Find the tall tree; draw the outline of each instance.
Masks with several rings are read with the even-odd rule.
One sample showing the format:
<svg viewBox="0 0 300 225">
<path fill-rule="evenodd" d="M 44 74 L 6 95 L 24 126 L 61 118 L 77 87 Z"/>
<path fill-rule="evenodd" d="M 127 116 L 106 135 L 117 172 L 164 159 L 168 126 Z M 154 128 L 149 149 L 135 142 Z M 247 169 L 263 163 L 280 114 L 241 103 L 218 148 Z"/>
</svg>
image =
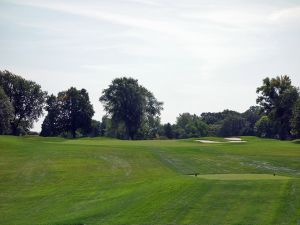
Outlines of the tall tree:
<svg viewBox="0 0 300 225">
<path fill-rule="evenodd" d="M 106 112 L 110 115 L 113 123 L 118 124 L 123 124 L 125 125 L 127 137 L 131 139 L 135 139 L 136 135 L 141 128 L 143 123 L 150 121 L 154 118 L 160 115 L 160 111 L 162 110 L 162 104 L 164 103 L 158 101 L 151 92 L 144 87 L 138 84 L 138 80 L 131 78 L 122 77 L 124 78 L 120 78 L 114 79 L 107 89 L 103 89 L 102 95 L 99 100 L 104 104 L 104 108 Z"/>
<path fill-rule="evenodd" d="M 58 95 L 58 99 L 63 102 L 62 109 L 63 113 L 62 118 L 62 122 L 66 130 L 70 131 L 74 139 L 76 136 L 76 130 L 80 128 L 83 132 L 87 132 L 91 125 L 92 117 L 94 113 L 93 107 L 90 102 L 88 92 L 84 89 L 78 90 L 72 87 L 65 92 L 60 92 Z"/>
<path fill-rule="evenodd" d="M 38 119 L 42 114 L 46 96 L 47 96 L 47 93 L 41 90 L 41 86 L 32 81 L 25 79 L 19 76 L 15 75 L 8 71 L 0 71 L 0 85 L 8 97 L 14 109 L 14 115 L 11 122 L 12 134 L 17 135 L 22 131 L 28 131 L 33 126 L 33 122 L 38 120 Z"/>
<path fill-rule="evenodd" d="M 282 76 L 270 79 L 268 77 L 263 80 L 263 85 L 257 88 L 257 92 L 259 95 L 257 99 L 257 103 L 261 106 L 264 112 L 272 122 L 274 126 L 275 136 L 281 139 L 285 139 L 289 137 L 291 129 L 290 122 L 292 115 L 292 111 L 293 107 L 299 96 L 298 90 L 296 87 L 292 86 L 290 78 L 287 75 Z"/>
<path fill-rule="evenodd" d="M 92 117 L 94 113 L 93 107 L 90 102 L 88 92 L 84 89 L 78 90 L 72 87 L 66 91 L 60 92 L 57 97 L 51 96 L 47 101 L 47 105 L 46 109 L 48 113 L 43 123 L 41 135 L 50 136 L 54 136 L 62 132 L 71 132 L 72 137 L 75 138 L 76 136 L 76 130 L 81 129 L 83 134 L 84 132 L 86 135 L 91 127 Z"/>
<path fill-rule="evenodd" d="M 10 131 L 10 124 L 11 120 L 13 117 L 13 108 L 11 103 L 9 100 L 8 96 L 7 96 L 1 86 L 0 88 L 0 134 L 8 134 Z"/>
<path fill-rule="evenodd" d="M 42 129 L 40 135 L 43 136 L 56 136 L 63 132 L 62 119 L 63 114 L 62 111 L 62 101 L 58 101 L 58 99 L 52 93 L 47 99 L 46 104 L 47 104 L 45 108 L 47 112 L 47 114 L 44 120 L 42 125 Z"/>
</svg>

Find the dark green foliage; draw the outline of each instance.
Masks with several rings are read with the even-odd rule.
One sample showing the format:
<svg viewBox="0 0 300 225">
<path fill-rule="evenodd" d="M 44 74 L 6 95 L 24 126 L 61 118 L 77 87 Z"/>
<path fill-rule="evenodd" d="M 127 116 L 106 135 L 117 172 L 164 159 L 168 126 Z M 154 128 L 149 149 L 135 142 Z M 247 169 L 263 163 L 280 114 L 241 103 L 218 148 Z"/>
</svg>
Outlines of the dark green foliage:
<svg viewBox="0 0 300 225">
<path fill-rule="evenodd" d="M 17 135 L 28 131 L 33 126 L 33 122 L 37 121 L 42 114 L 46 96 L 47 96 L 47 93 L 42 91 L 40 86 L 34 82 L 13 74 L 8 71 L 0 71 L 0 85 L 8 97 L 14 109 L 14 115 L 11 121 L 12 134 Z"/>
<path fill-rule="evenodd" d="M 7 96 L 1 86 L 0 89 L 0 134 L 6 134 L 10 133 L 10 122 L 13 117 L 13 107 L 10 101 L 9 100 L 8 96 Z"/>
<path fill-rule="evenodd" d="M 126 131 L 125 125 L 122 123 L 114 123 L 111 118 L 110 118 L 106 115 L 102 117 L 101 128 L 101 132 L 102 136 L 112 137 L 114 138 L 125 139 L 128 137 Z"/>
<path fill-rule="evenodd" d="M 239 115 L 233 116 L 234 115 L 229 115 L 231 116 L 226 117 L 223 122 L 220 128 L 219 135 L 224 137 L 229 136 L 238 136 L 243 135 L 245 127 L 246 127 L 246 120 Z"/>
<path fill-rule="evenodd" d="M 107 89 L 103 90 L 103 94 L 100 98 L 100 101 L 104 104 L 104 108 L 112 120 L 113 127 L 120 127 L 120 126 L 125 128 L 125 134 L 124 138 L 136 139 L 138 134 L 139 130 L 146 126 L 150 127 L 160 114 L 160 112 L 162 109 L 162 102 L 157 101 L 157 100 L 152 93 L 142 86 L 138 84 L 138 80 L 131 78 L 125 77 L 114 79 Z"/>
<path fill-rule="evenodd" d="M 52 95 L 48 97 L 47 102 L 46 100 L 47 105 L 45 108 L 48 113 L 43 122 L 42 127 L 41 136 L 58 136 L 62 131 L 63 133 L 62 118 L 62 101 L 58 101 L 56 97 L 57 96 Z"/>
<path fill-rule="evenodd" d="M 300 98 L 298 98 L 297 102 L 295 104 L 293 109 L 291 121 L 290 121 L 292 129 L 291 133 L 297 137 L 299 138 L 300 136 Z"/>
<path fill-rule="evenodd" d="M 222 124 L 223 123 L 220 123 L 216 124 L 212 124 L 208 125 L 208 136 L 219 136 L 220 131 Z"/>
<path fill-rule="evenodd" d="M 209 112 L 201 114 L 201 120 L 208 124 L 208 136 L 232 136 L 247 135 L 251 135 L 254 131 L 254 125 L 259 116 L 257 111 L 257 107 L 252 106 L 250 109 L 243 113 L 236 112 L 228 109 L 221 112 L 211 113 Z"/>
<path fill-rule="evenodd" d="M 58 130 L 53 129 L 53 125 L 48 116 L 46 116 L 42 124 L 42 129 L 40 135 L 44 137 L 55 136 L 56 136 L 55 132 Z"/>
<path fill-rule="evenodd" d="M 156 117 L 147 117 L 147 119 L 142 122 L 141 126 L 136 135 L 136 139 L 153 139 L 158 137 L 159 135 L 161 125 L 160 123 L 160 119 L 157 115 Z"/>
<path fill-rule="evenodd" d="M 108 88 L 103 90 L 100 100 L 104 105 L 107 115 L 102 118 L 102 122 L 92 120 L 94 112 L 86 89 L 78 90 L 73 87 L 66 91 L 61 92 L 56 96 L 52 95 L 47 97 L 46 116 L 43 122 L 41 136 L 105 136 L 128 139 L 183 138 L 210 136 L 224 136 L 257 135 L 263 137 L 286 139 L 300 136 L 299 125 L 300 121 L 299 110 L 299 93 L 298 88 L 292 86 L 290 78 L 286 76 L 271 78 L 264 78 L 262 86 L 257 88 L 258 97 L 257 102 L 260 106 L 252 106 L 244 113 L 228 110 L 214 113 L 208 112 L 202 113 L 200 117 L 186 113 L 179 115 L 175 124 L 169 124 L 161 125 L 159 116 L 162 109 L 162 103 L 157 100 L 152 93 L 138 83 L 136 79 L 123 77 L 115 79 Z M 41 116 L 47 93 L 43 92 L 38 84 L 6 71 L 0 71 L 0 94 L 1 101 L 0 106 L 0 134 L 6 134 L 10 132 L 16 135 L 28 133 L 33 123 Z"/>
<path fill-rule="evenodd" d="M 128 135 L 126 127 L 124 122 L 119 122 L 117 123 L 107 116 L 102 117 L 101 128 L 101 132 L 102 136 L 113 137 L 113 138 L 124 139 L 128 139 Z M 160 127 L 161 127 L 159 118 L 155 117 L 150 121 L 143 121 L 143 122 L 140 127 L 136 133 L 134 138 L 138 140 L 143 139 L 152 139 L 157 138 L 160 133 Z"/>
<path fill-rule="evenodd" d="M 101 125 L 100 121 L 94 120 L 91 121 L 91 126 L 89 132 L 89 136 L 94 137 L 102 136 L 101 135 Z"/>
<path fill-rule="evenodd" d="M 212 112 L 206 112 L 201 114 L 201 117 L 204 122 L 209 125 L 211 124 L 215 124 L 223 120 L 224 120 L 224 114 L 221 112 L 214 113 Z"/>
<path fill-rule="evenodd" d="M 102 119 L 102 121 L 100 123 L 100 136 L 105 136 L 106 127 L 106 123 L 105 118 L 107 118 L 107 116 L 103 116 Z"/>
<path fill-rule="evenodd" d="M 200 137 L 207 136 L 208 128 L 207 124 L 202 121 L 201 118 L 194 114 L 194 115 L 187 113 L 182 113 L 184 114 L 180 114 L 177 118 L 175 129 L 175 135 L 177 138 L 181 138 Z"/>
<path fill-rule="evenodd" d="M 293 107 L 299 96 L 298 91 L 296 87 L 292 86 L 291 81 L 289 77 L 285 75 L 286 76 L 282 76 L 270 79 L 268 77 L 263 80 L 263 85 L 257 88 L 257 92 L 259 95 L 257 99 L 257 103 L 262 107 L 262 109 L 272 122 L 273 127 L 274 131 L 274 137 L 277 137 L 281 139 L 286 139 L 290 137 L 290 133 L 291 129 L 290 121 L 292 117 L 292 113 Z"/>
<path fill-rule="evenodd" d="M 255 128 L 255 134 L 260 137 L 272 137 L 274 134 L 274 127 L 271 121 L 268 117 L 269 116 L 262 116 L 255 124 L 254 130 Z"/>
<path fill-rule="evenodd" d="M 230 116 L 237 116 L 241 114 L 238 112 L 226 109 L 227 110 L 225 110 L 221 112 L 206 112 L 201 114 L 201 117 L 202 121 L 209 125 L 212 124 L 218 124 L 222 123 L 222 121 L 226 118 Z"/>
<path fill-rule="evenodd" d="M 102 117 L 101 124 L 101 136 L 113 137 L 110 133 L 111 127 L 112 125 L 110 117 L 109 119 L 108 116 L 107 117 L 106 115 Z"/>
<path fill-rule="evenodd" d="M 242 115 L 238 112 L 231 110 L 226 109 L 226 111 L 225 109 L 222 113 L 224 119 L 228 117 L 234 117 Z"/>
<path fill-rule="evenodd" d="M 71 132 L 74 139 L 76 136 L 76 129 L 82 129 L 84 133 L 87 133 L 90 128 L 91 124 L 91 120 L 94 113 L 93 106 L 91 105 L 87 91 L 84 89 L 78 90 L 72 86 L 70 89 L 65 92 L 60 92 L 58 95 L 58 99 L 63 102 L 62 109 L 62 122 L 65 130 L 67 130 Z"/>
<path fill-rule="evenodd" d="M 172 139 L 174 137 L 173 128 L 172 130 L 172 125 L 169 123 L 168 123 L 163 126 L 164 134 L 167 138 Z"/>
<path fill-rule="evenodd" d="M 244 128 L 243 135 L 251 136 L 255 135 L 255 129 L 254 131 L 255 123 L 260 119 L 261 115 L 261 108 L 257 106 L 251 106 L 248 110 L 241 114 L 241 115 L 246 121 L 245 127 Z"/>
<path fill-rule="evenodd" d="M 44 136 L 55 136 L 62 133 L 62 132 L 66 133 L 70 132 L 71 135 L 74 139 L 76 136 L 76 131 L 80 129 L 80 133 L 84 135 L 88 133 L 91 128 L 92 117 L 94 114 L 93 106 L 91 105 L 87 91 L 84 89 L 78 90 L 72 87 L 66 91 L 60 92 L 57 97 L 53 96 L 53 95 L 48 98 L 46 110 L 49 111 L 43 123 L 41 135 Z"/>
</svg>

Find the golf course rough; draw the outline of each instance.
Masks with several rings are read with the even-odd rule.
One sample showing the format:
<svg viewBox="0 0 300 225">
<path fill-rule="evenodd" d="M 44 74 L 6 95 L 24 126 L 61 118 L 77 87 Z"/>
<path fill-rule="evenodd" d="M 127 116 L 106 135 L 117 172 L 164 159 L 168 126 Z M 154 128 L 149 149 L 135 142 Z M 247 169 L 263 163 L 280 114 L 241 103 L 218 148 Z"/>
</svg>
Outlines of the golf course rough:
<svg viewBox="0 0 300 225">
<path fill-rule="evenodd" d="M 60 138 L 24 137 L 0 136 L 0 225 L 27 225 L 39 224 L 43 225 L 90 224 L 229 224 L 300 224 L 300 142 L 271 140 L 252 137 L 241 137 L 246 143 L 202 144 L 193 139 L 185 140 L 167 140 L 125 141 L 103 138 L 64 139 Z M 206 140 L 225 141 L 217 138 L 207 138 Z M 197 177 L 186 175 L 198 173 Z"/>
</svg>

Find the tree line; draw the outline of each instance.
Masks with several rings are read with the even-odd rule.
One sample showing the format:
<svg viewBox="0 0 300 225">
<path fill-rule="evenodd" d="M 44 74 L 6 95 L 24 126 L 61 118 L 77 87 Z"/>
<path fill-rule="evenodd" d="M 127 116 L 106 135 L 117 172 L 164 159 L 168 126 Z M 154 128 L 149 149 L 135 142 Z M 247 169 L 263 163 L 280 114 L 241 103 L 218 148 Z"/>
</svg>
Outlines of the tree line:
<svg viewBox="0 0 300 225">
<path fill-rule="evenodd" d="M 100 121 L 93 120 L 94 110 L 89 98 L 88 91 L 84 89 L 78 90 L 74 86 L 53 96 L 42 90 L 40 85 L 33 81 L 25 79 L 8 71 L 0 71 L 0 134 L 22 135 L 28 134 L 36 121 L 46 112 L 45 118 L 42 124 L 41 136 L 50 136 L 77 137 L 88 136 L 92 137 L 103 136 L 125 139 L 173 139 L 212 136 L 239 136 L 244 135 L 283 139 L 300 138 L 300 105 L 299 88 L 292 85 L 290 78 L 286 75 L 273 78 L 265 78 L 261 86 L 257 88 L 257 105 L 251 107 L 243 113 L 230 110 L 225 110 L 221 112 L 205 112 L 200 115 L 185 113 L 179 115 L 174 124 L 162 124 L 160 120 L 160 114 L 163 109 L 163 103 L 155 98 L 154 94 L 138 83 L 136 79 L 124 77 L 114 79 L 108 87 L 103 90 L 99 100 L 104 106 L 106 113 Z"/>
</svg>

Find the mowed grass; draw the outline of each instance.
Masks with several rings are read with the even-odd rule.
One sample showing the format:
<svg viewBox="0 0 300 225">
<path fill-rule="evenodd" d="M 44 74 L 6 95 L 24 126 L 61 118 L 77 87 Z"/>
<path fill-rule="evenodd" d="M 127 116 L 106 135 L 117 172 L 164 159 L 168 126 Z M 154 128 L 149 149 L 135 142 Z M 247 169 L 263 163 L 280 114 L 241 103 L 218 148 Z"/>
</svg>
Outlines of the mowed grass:
<svg viewBox="0 0 300 225">
<path fill-rule="evenodd" d="M 0 224 L 8 225 L 29 224 L 59 225 L 92 224 L 234 224 L 300 224 L 300 142 L 282 141 L 245 137 L 246 143 L 203 144 L 192 140 L 138 141 L 125 141 L 102 138 L 89 138 L 73 140 L 54 138 L 0 136 Z M 197 177 L 188 174 L 199 173 Z"/>
<path fill-rule="evenodd" d="M 208 174 L 204 175 L 194 175 L 200 178 L 206 179 L 217 180 L 276 180 L 287 179 L 291 179 L 291 177 L 283 176 L 279 176 L 275 174 L 235 174 Z"/>
</svg>

